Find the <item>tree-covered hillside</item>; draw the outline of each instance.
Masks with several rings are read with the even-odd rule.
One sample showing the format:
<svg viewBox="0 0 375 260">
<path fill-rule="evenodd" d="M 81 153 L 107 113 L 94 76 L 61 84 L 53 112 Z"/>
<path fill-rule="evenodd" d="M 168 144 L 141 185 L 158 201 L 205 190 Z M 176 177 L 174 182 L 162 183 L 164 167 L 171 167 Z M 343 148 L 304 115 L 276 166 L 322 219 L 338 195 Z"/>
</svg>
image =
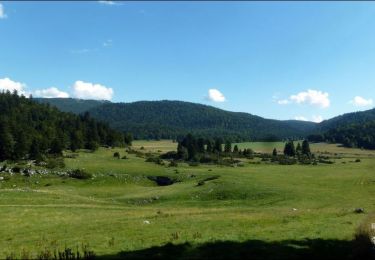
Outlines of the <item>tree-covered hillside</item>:
<svg viewBox="0 0 375 260">
<path fill-rule="evenodd" d="M 209 106 L 194 103 L 178 101 L 141 101 L 132 103 L 110 103 L 99 106 L 89 110 L 90 114 L 95 118 L 109 123 L 109 125 L 121 131 L 130 132 L 138 139 L 153 139 L 164 138 L 173 139 L 179 136 L 183 136 L 190 132 L 198 136 L 231 138 L 233 140 L 273 140 L 287 138 L 296 138 L 303 137 L 314 129 L 316 123 L 297 121 L 293 120 L 289 121 L 284 121 L 265 119 L 261 117 L 245 113 L 230 112 Z"/>
<path fill-rule="evenodd" d="M 324 132 L 328 130 L 346 126 L 354 124 L 363 124 L 371 121 L 375 121 L 375 109 L 371 109 L 371 110 L 362 111 L 358 112 L 347 113 L 322 122 L 318 125 L 317 131 Z"/>
<path fill-rule="evenodd" d="M 102 100 L 88 100 L 69 98 L 34 98 L 35 101 L 42 103 L 47 103 L 58 108 L 60 110 L 64 112 L 71 112 L 76 114 L 80 114 L 85 112 L 93 108 L 100 106 L 104 104 L 110 103 L 110 101 Z"/>
<path fill-rule="evenodd" d="M 32 100 L 14 93 L 0 93 L 0 161 L 7 159 L 14 159 L 14 160 L 26 158 L 37 159 L 46 154 L 61 154 L 63 149 L 68 149 L 75 150 L 81 148 L 96 149 L 98 145 L 122 145 L 125 141 L 129 142 L 129 138 L 123 134 L 110 128 L 107 124 L 98 122 L 90 117 L 87 113 L 79 116 L 69 113 L 62 112 L 55 108 L 47 104 L 41 104 L 37 103 Z"/>
<path fill-rule="evenodd" d="M 325 141 L 335 143 L 340 143 L 347 147 L 361 148 L 368 149 L 375 149 L 375 120 L 362 123 L 343 125 L 333 128 L 322 134 L 320 134 L 309 136 L 310 141 Z"/>
</svg>

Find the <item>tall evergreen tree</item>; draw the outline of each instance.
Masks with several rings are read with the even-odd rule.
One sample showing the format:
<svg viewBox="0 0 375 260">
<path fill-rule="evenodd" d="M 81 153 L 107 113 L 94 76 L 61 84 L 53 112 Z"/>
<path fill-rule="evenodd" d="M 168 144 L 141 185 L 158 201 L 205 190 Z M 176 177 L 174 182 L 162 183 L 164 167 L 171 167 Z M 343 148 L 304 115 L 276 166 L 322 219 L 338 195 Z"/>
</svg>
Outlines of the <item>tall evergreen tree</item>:
<svg viewBox="0 0 375 260">
<path fill-rule="evenodd" d="M 232 151 L 231 143 L 228 139 L 225 143 L 224 150 L 225 153 L 231 153 Z"/>
<path fill-rule="evenodd" d="M 239 153 L 239 149 L 237 145 L 235 145 L 233 149 L 233 153 Z"/>
<path fill-rule="evenodd" d="M 13 153 L 14 143 L 13 137 L 10 132 L 8 127 L 7 126 L 6 122 L 2 121 L 4 122 L 0 122 L 0 161 L 4 161 L 4 160 L 12 158 Z"/>
<path fill-rule="evenodd" d="M 293 141 L 289 141 L 285 144 L 284 151 L 284 155 L 285 155 L 293 157 L 296 155 L 296 151 L 295 148 L 294 143 Z"/>
<path fill-rule="evenodd" d="M 309 155 L 311 154 L 310 145 L 309 147 L 309 142 L 306 140 L 304 140 L 302 144 L 302 154 L 310 156 Z"/>
<path fill-rule="evenodd" d="M 214 152 L 218 152 L 221 153 L 222 151 L 222 139 L 220 138 L 215 138 L 214 151 Z"/>
</svg>

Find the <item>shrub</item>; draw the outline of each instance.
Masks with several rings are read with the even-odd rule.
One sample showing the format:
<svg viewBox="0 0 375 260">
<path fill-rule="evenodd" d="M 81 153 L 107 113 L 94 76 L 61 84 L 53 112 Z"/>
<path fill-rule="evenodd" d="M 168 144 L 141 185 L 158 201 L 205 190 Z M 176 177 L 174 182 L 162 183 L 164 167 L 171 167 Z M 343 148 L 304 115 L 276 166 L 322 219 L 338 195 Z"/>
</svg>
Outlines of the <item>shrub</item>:
<svg viewBox="0 0 375 260">
<path fill-rule="evenodd" d="M 62 157 L 50 157 L 52 158 L 48 158 L 46 164 L 46 168 L 52 169 L 55 168 L 64 168 L 65 166 L 65 165 L 64 161 Z"/>
<path fill-rule="evenodd" d="M 80 169 L 77 169 L 73 170 L 69 172 L 69 176 L 72 178 L 81 179 L 88 179 L 92 178 L 92 174 L 84 171 L 85 170 Z"/>
<path fill-rule="evenodd" d="M 119 152 L 115 152 L 113 155 L 113 157 L 120 159 L 120 153 Z"/>
<path fill-rule="evenodd" d="M 178 165 L 176 161 L 172 160 L 169 164 L 168 166 L 171 167 L 178 167 Z"/>
<path fill-rule="evenodd" d="M 356 159 L 355 162 L 357 163 L 362 161 L 360 159 Z"/>
<path fill-rule="evenodd" d="M 15 173 L 20 173 L 21 172 L 21 168 L 18 166 L 16 166 L 12 168 L 12 171 Z"/>
</svg>

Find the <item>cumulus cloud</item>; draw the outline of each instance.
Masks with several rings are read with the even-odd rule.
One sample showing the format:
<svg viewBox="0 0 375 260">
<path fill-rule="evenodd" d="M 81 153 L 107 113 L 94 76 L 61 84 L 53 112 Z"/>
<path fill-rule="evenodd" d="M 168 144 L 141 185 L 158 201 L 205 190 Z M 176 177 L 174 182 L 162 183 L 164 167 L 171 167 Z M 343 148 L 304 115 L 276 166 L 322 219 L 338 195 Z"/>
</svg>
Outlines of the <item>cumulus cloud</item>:
<svg viewBox="0 0 375 260">
<path fill-rule="evenodd" d="M 330 102 L 329 95 L 327 92 L 323 92 L 318 90 L 314 90 L 308 89 L 307 91 L 296 93 L 298 94 L 292 95 L 288 99 L 280 100 L 279 99 L 278 104 L 282 105 L 291 104 L 289 103 L 306 104 L 313 105 L 317 106 L 321 108 L 327 108 L 330 106 Z"/>
<path fill-rule="evenodd" d="M 282 99 L 284 100 L 278 100 L 277 103 L 281 105 L 285 105 L 290 103 L 290 101 L 286 99 Z"/>
<path fill-rule="evenodd" d="M 318 115 L 319 116 L 314 115 L 310 118 L 312 119 L 309 119 L 303 116 L 297 116 L 294 118 L 295 120 L 304 121 L 309 121 L 313 122 L 318 123 L 322 122 L 323 120 L 322 116 Z"/>
<path fill-rule="evenodd" d="M 223 102 L 227 99 L 225 97 L 219 90 L 215 89 L 210 89 L 209 88 L 208 93 L 207 99 L 214 102 Z"/>
<path fill-rule="evenodd" d="M 295 102 L 298 103 L 307 103 L 312 105 L 316 105 L 322 108 L 327 108 L 330 106 L 329 93 L 310 89 L 305 92 L 301 92 L 297 94 L 290 97 L 290 100 Z"/>
<path fill-rule="evenodd" d="M 312 122 L 319 123 L 323 121 L 323 117 L 319 115 L 315 116 L 317 115 L 313 115 L 312 118 Z"/>
<path fill-rule="evenodd" d="M 1 79 L 0 80 L 0 92 L 3 92 L 8 91 L 12 92 L 15 90 L 20 94 L 26 95 L 25 88 L 26 88 L 26 84 L 19 82 L 14 81 L 9 78 L 3 78 Z"/>
<path fill-rule="evenodd" d="M 40 90 L 36 90 L 35 93 L 36 96 L 46 98 L 68 98 L 69 96 L 69 94 L 65 92 L 59 90 L 55 87 L 53 87 L 49 88 Z"/>
<path fill-rule="evenodd" d="M 5 13 L 4 8 L 1 2 L 0 5 L 0 19 L 4 19 L 8 17 L 7 16 Z"/>
<path fill-rule="evenodd" d="M 107 87 L 103 85 L 86 82 L 80 81 L 76 81 L 73 86 L 73 93 L 72 95 L 77 98 L 84 99 L 108 100 L 111 100 L 113 95 L 113 89 Z"/>
<path fill-rule="evenodd" d="M 119 5 L 121 4 L 114 1 L 104 0 L 102 1 L 98 1 L 98 3 L 106 5 L 111 5 L 111 6 L 115 5 Z"/>
<path fill-rule="evenodd" d="M 373 105 L 373 100 L 371 99 L 366 99 L 360 96 L 357 96 L 353 98 L 354 99 L 349 102 L 351 104 L 352 104 L 357 107 L 362 107 L 369 106 Z"/>
<path fill-rule="evenodd" d="M 308 121 L 308 119 L 306 117 L 302 116 L 297 116 L 296 115 L 295 120 L 302 121 Z"/>
</svg>

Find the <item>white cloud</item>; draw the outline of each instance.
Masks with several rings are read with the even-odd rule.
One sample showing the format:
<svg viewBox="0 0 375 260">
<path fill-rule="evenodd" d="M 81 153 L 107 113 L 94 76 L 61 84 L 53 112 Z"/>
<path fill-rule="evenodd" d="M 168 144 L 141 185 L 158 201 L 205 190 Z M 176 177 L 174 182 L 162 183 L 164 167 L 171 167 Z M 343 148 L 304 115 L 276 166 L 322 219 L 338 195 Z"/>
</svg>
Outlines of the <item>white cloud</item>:
<svg viewBox="0 0 375 260">
<path fill-rule="evenodd" d="M 77 98 L 84 99 L 88 99 L 107 100 L 111 100 L 113 95 L 113 89 L 107 87 L 103 85 L 80 81 L 76 81 L 73 86 L 73 96 Z"/>
<path fill-rule="evenodd" d="M 299 104 L 302 103 L 307 103 L 309 104 L 318 106 L 322 108 L 327 108 L 330 106 L 329 93 L 310 89 L 305 92 L 301 92 L 295 95 L 290 96 L 290 100 L 294 102 Z"/>
<path fill-rule="evenodd" d="M 226 100 L 225 97 L 219 90 L 215 89 L 209 89 L 208 91 L 208 95 L 207 99 L 214 102 L 224 102 Z"/>
<path fill-rule="evenodd" d="M 319 123 L 323 121 L 323 117 L 319 115 L 315 116 L 317 115 L 313 115 L 312 118 L 312 122 Z"/>
<path fill-rule="evenodd" d="M 307 91 L 301 92 L 297 94 L 293 95 L 290 96 L 289 99 L 277 100 L 278 104 L 283 105 L 289 104 L 291 103 L 304 104 L 308 104 L 317 106 L 321 108 L 328 108 L 330 105 L 329 95 L 327 92 L 323 92 L 318 90 L 314 90 L 308 89 Z"/>
<path fill-rule="evenodd" d="M 98 1 L 98 3 L 106 5 L 112 5 L 110 6 L 116 5 L 120 5 L 120 3 L 118 3 L 115 1 L 104 0 L 102 1 Z"/>
<path fill-rule="evenodd" d="M 49 88 L 40 90 L 36 90 L 35 93 L 36 96 L 46 98 L 68 98 L 69 96 L 69 94 L 65 92 L 59 90 L 55 87 L 53 87 Z"/>
<path fill-rule="evenodd" d="M 371 99 L 366 99 L 360 96 L 355 96 L 357 97 L 353 97 L 355 98 L 348 103 L 352 104 L 357 107 L 362 107 L 369 106 L 373 105 L 373 100 Z"/>
<path fill-rule="evenodd" d="M 284 100 L 278 100 L 277 103 L 281 105 L 285 105 L 290 103 L 290 101 L 286 99 L 282 99 Z"/>
<path fill-rule="evenodd" d="M 294 118 L 295 120 L 304 121 L 308 121 L 318 123 L 322 122 L 323 120 L 322 116 L 318 115 L 319 116 L 314 115 L 310 118 L 312 119 L 309 119 L 303 116 L 297 116 Z"/>
<path fill-rule="evenodd" d="M 104 41 L 102 45 L 104 46 L 102 47 L 111 47 L 113 42 L 111 39 L 107 39 L 109 40 Z"/>
<path fill-rule="evenodd" d="M 4 19 L 8 17 L 7 16 L 5 13 L 4 8 L 1 2 L 0 5 L 0 19 Z"/>
<path fill-rule="evenodd" d="M 295 120 L 302 121 L 308 121 L 308 119 L 306 117 L 302 116 L 297 116 L 296 115 Z"/>
<path fill-rule="evenodd" d="M 17 94 L 22 94 L 26 96 L 25 87 L 26 89 L 26 84 L 19 82 L 14 81 L 9 78 L 2 78 L 4 79 L 0 79 L 0 92 L 8 91 L 12 92 L 15 90 L 19 93 Z"/>
</svg>

